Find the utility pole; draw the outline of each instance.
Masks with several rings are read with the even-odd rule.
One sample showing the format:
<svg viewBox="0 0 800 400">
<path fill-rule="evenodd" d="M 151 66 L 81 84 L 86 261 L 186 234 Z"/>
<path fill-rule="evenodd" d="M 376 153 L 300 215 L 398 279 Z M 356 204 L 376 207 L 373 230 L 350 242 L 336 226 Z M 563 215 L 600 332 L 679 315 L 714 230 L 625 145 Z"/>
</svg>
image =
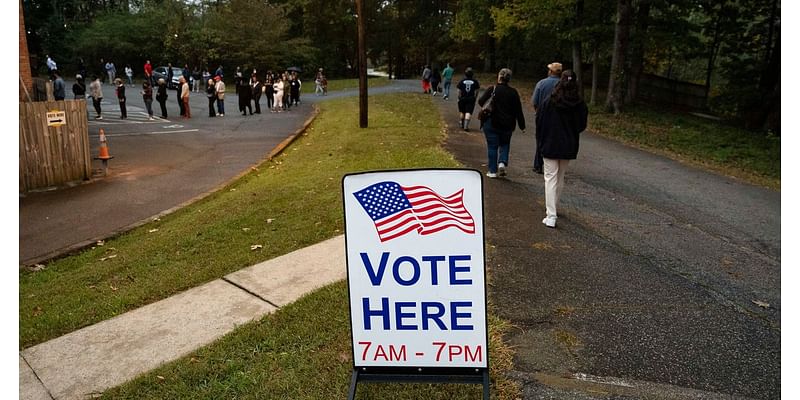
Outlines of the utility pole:
<svg viewBox="0 0 800 400">
<path fill-rule="evenodd" d="M 363 4 L 363 0 L 355 0 L 357 17 L 358 46 L 359 102 L 359 124 L 360 128 L 368 128 L 368 101 L 367 78 L 366 72 L 367 66 L 366 54 L 365 31 L 365 16 Z"/>
</svg>

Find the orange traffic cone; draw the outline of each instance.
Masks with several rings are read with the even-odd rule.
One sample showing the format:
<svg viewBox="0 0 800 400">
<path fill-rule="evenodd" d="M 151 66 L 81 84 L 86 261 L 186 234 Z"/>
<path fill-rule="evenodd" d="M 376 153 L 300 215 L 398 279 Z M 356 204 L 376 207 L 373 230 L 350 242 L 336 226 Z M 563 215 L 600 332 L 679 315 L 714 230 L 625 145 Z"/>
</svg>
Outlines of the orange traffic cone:
<svg viewBox="0 0 800 400">
<path fill-rule="evenodd" d="M 105 134 L 104 129 L 100 128 L 100 142 L 99 155 L 95 158 L 102 160 L 108 160 L 114 158 L 108 154 L 109 152 L 107 144 L 107 140 Z"/>
</svg>

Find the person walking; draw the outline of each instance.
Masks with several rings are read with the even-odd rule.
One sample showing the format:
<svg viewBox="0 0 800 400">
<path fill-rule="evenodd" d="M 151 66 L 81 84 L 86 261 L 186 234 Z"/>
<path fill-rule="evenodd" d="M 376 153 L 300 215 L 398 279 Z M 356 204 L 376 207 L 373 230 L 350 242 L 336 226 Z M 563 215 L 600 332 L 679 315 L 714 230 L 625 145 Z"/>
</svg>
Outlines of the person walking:
<svg viewBox="0 0 800 400">
<path fill-rule="evenodd" d="M 86 87 L 83 76 L 81 74 L 77 74 L 75 78 L 76 78 L 76 82 L 72 85 L 72 90 L 75 100 L 85 100 L 86 96 Z"/>
<path fill-rule="evenodd" d="M 202 74 L 202 81 L 203 83 L 207 83 L 209 79 L 212 79 L 212 76 L 207 67 L 203 69 Z"/>
<path fill-rule="evenodd" d="M 117 78 L 113 81 L 116 86 L 116 92 L 119 103 L 120 111 L 120 119 L 127 119 L 126 96 L 125 90 L 125 86 L 121 78 Z"/>
<path fill-rule="evenodd" d="M 244 116 L 248 115 L 248 110 L 250 115 L 253 115 L 252 108 L 252 89 L 250 85 L 243 79 L 241 79 L 236 87 L 238 97 L 239 105 L 239 110 Z"/>
<path fill-rule="evenodd" d="M 66 94 L 65 87 L 65 83 L 59 72 L 56 70 L 52 71 L 54 79 L 53 84 L 53 93 L 55 101 L 60 101 L 65 99 Z"/>
<path fill-rule="evenodd" d="M 57 65 L 55 61 L 48 55 L 46 55 L 46 63 L 48 70 L 48 75 L 51 80 L 55 80 L 54 73 L 56 70 L 57 72 Z"/>
<path fill-rule="evenodd" d="M 181 75 L 178 83 L 175 87 L 176 95 L 176 99 L 178 104 L 179 110 L 179 114 L 181 117 L 185 117 L 185 105 L 183 101 L 183 95 L 182 91 L 183 87 L 183 82 L 185 82 L 185 78 Z M 180 80 L 183 79 L 183 81 Z"/>
<path fill-rule="evenodd" d="M 449 100 L 452 78 L 454 73 L 454 69 L 453 69 L 448 62 L 445 69 L 441 72 L 443 83 L 443 100 Z"/>
<path fill-rule="evenodd" d="M 517 90 L 509 86 L 513 71 L 507 68 L 502 68 L 498 74 L 497 83 L 486 90 L 477 102 L 483 108 L 491 98 L 492 106 L 492 112 L 484 122 L 482 128 L 486 138 L 488 151 L 488 168 L 487 177 L 492 178 L 506 175 L 506 169 L 509 164 L 510 142 L 516 124 L 524 134 L 526 126 L 520 98 Z"/>
<path fill-rule="evenodd" d="M 78 59 L 78 69 L 77 73 L 81 75 L 82 77 L 86 77 L 87 75 L 87 73 L 84 59 L 82 57 Z"/>
<path fill-rule="evenodd" d="M 197 93 L 198 92 L 200 91 L 200 86 L 202 77 L 202 73 L 198 66 L 195 66 L 192 72 L 193 86 L 193 91 Z M 201 82 L 205 82 L 207 81 L 203 81 Z"/>
<path fill-rule="evenodd" d="M 426 65 L 425 66 L 422 73 L 422 83 L 423 93 L 428 94 L 430 90 L 431 85 L 430 84 L 431 71 L 430 66 Z"/>
<path fill-rule="evenodd" d="M 471 67 L 467 67 L 464 73 L 465 75 L 463 79 L 457 84 L 458 96 L 458 107 L 460 119 L 460 126 L 465 131 L 469 131 L 469 124 L 475 105 L 477 98 L 477 94 L 480 87 L 478 80 L 474 78 L 474 74 Z"/>
<path fill-rule="evenodd" d="M 543 100 L 536 114 L 536 136 L 537 146 L 541 151 L 543 162 L 545 190 L 546 215 L 542 223 L 551 228 L 555 228 L 557 219 L 557 207 L 564 185 L 565 172 L 570 160 L 576 159 L 579 149 L 580 133 L 586 129 L 588 121 L 588 107 L 580 96 L 575 73 L 571 70 L 564 70 L 550 97 Z"/>
<path fill-rule="evenodd" d="M 151 88 L 155 83 L 153 82 L 152 75 L 152 66 L 150 62 L 150 60 L 146 60 L 146 61 L 143 67 L 145 76 L 145 79 L 149 81 Z"/>
<path fill-rule="evenodd" d="M 188 64 L 185 64 L 182 70 L 182 75 L 184 78 L 187 84 L 189 84 L 191 90 L 191 81 L 192 77 L 191 76 L 191 72 L 188 67 Z"/>
<path fill-rule="evenodd" d="M 166 120 L 168 116 L 166 106 L 166 101 L 168 97 L 168 94 L 166 82 L 163 78 L 158 78 L 158 89 L 156 99 L 159 103 L 161 111 L 161 117 Z"/>
<path fill-rule="evenodd" d="M 324 93 L 322 84 L 323 78 L 323 68 L 319 68 L 315 77 L 315 95 L 318 96 L 322 95 Z"/>
<path fill-rule="evenodd" d="M 188 119 L 191 118 L 190 106 L 189 101 L 190 91 L 190 87 L 185 77 L 181 75 L 180 82 L 180 99 L 183 106 L 183 112 L 182 116 Z"/>
<path fill-rule="evenodd" d="M 141 92 L 146 109 L 150 120 L 154 120 L 153 113 L 152 105 L 153 99 L 153 92 L 152 88 L 148 79 L 144 79 L 142 85 L 142 90 Z"/>
<path fill-rule="evenodd" d="M 559 83 L 562 70 L 562 63 L 554 62 L 547 65 L 548 71 L 548 76 L 544 79 L 540 80 L 535 86 L 531 99 L 531 103 L 534 109 L 537 113 L 543 102 L 549 99 L 555 87 Z M 533 169 L 535 173 L 542 174 L 543 172 L 543 160 L 540 147 L 537 140 L 537 145 L 534 157 Z"/>
<path fill-rule="evenodd" d="M 93 106 L 96 112 L 96 116 L 95 119 L 102 120 L 101 104 L 103 97 L 102 89 L 102 85 L 100 79 L 97 75 L 92 75 L 92 81 L 89 87 L 89 92 L 93 102 Z"/>
<path fill-rule="evenodd" d="M 265 93 L 267 101 L 267 108 L 272 110 L 274 105 L 274 88 L 273 86 L 275 82 L 274 76 L 271 70 L 267 72 L 265 79 Z"/>
<path fill-rule="evenodd" d="M 105 70 L 109 79 L 109 83 L 113 85 L 114 84 L 116 83 L 115 78 L 116 73 L 116 69 L 114 63 L 110 61 L 107 61 L 105 65 Z"/>
<path fill-rule="evenodd" d="M 215 86 L 217 97 L 217 116 L 224 117 L 224 108 L 225 86 L 224 82 L 222 78 L 221 74 L 215 76 L 214 81 L 215 79 Z"/>
<path fill-rule="evenodd" d="M 300 98 L 301 82 L 296 72 L 291 74 L 290 87 L 290 103 L 295 106 L 299 106 L 300 102 Z"/>
<path fill-rule="evenodd" d="M 173 67 L 171 63 L 168 63 L 167 70 L 167 77 L 166 81 L 169 89 L 172 85 L 174 74 Z"/>
<path fill-rule="evenodd" d="M 283 77 L 279 77 L 273 85 L 274 93 L 274 102 L 272 112 L 283 112 L 283 102 L 285 83 L 284 85 Z"/>
<path fill-rule="evenodd" d="M 134 87 L 133 81 L 132 76 L 133 78 L 133 71 L 129 64 L 126 64 L 124 71 L 128 81 L 128 84 L 132 87 Z"/>
<path fill-rule="evenodd" d="M 251 87 L 252 95 L 255 105 L 255 114 L 261 114 L 260 104 L 260 100 L 264 87 L 260 81 L 256 73 L 253 73 L 251 80 Z"/>
<path fill-rule="evenodd" d="M 216 88 L 213 79 L 207 79 L 207 85 L 206 90 L 208 101 L 209 113 L 209 117 L 215 117 L 216 115 L 214 108 L 214 104 L 217 100 Z"/>
<path fill-rule="evenodd" d="M 438 93 L 439 90 L 439 86 L 441 82 L 441 75 L 438 69 L 433 69 L 431 73 L 430 81 L 432 93 L 432 96 L 435 97 Z"/>
</svg>

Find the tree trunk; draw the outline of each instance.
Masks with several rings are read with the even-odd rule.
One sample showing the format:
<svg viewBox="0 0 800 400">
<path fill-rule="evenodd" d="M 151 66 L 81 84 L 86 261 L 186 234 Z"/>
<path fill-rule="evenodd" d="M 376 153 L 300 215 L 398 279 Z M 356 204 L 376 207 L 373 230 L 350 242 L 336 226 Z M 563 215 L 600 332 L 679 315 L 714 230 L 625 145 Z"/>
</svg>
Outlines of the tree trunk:
<svg viewBox="0 0 800 400">
<path fill-rule="evenodd" d="M 484 72 L 496 72 L 495 69 L 496 62 L 495 47 L 496 42 L 494 38 L 487 35 L 487 57 L 484 58 Z"/>
<path fill-rule="evenodd" d="M 708 100 L 711 84 L 711 80 L 716 59 L 717 52 L 720 45 L 720 27 L 722 10 L 720 10 L 715 17 L 714 26 L 713 39 L 708 51 L 708 59 L 706 71 L 705 88 L 705 96 Z"/>
<path fill-rule="evenodd" d="M 625 102 L 628 104 L 635 102 L 638 97 L 639 84 L 644 70 L 644 62 L 645 42 L 647 35 L 647 31 L 649 27 L 649 17 L 651 6 L 650 0 L 642 0 L 639 5 L 636 18 L 637 22 L 633 47 L 631 62 L 630 79 L 628 83 L 628 88 Z"/>
<path fill-rule="evenodd" d="M 576 75 L 578 88 L 580 97 L 584 99 L 584 92 L 582 74 L 582 42 L 577 39 L 573 41 L 572 57 L 573 59 L 573 70 Z M 578 31 L 582 26 L 583 22 L 584 0 L 577 0 L 576 3 L 575 30 Z"/>
<path fill-rule="evenodd" d="M 598 45 L 596 42 L 592 44 L 592 80 L 591 97 L 590 102 L 593 106 L 597 104 L 596 98 L 598 82 L 599 63 L 598 56 Z"/>
<path fill-rule="evenodd" d="M 616 114 L 621 113 L 624 105 L 624 93 L 623 88 L 625 80 L 625 58 L 629 45 L 629 39 L 631 19 L 631 0 L 618 0 L 617 5 L 617 12 L 614 43 L 606 104 L 607 111 L 612 111 Z"/>
</svg>

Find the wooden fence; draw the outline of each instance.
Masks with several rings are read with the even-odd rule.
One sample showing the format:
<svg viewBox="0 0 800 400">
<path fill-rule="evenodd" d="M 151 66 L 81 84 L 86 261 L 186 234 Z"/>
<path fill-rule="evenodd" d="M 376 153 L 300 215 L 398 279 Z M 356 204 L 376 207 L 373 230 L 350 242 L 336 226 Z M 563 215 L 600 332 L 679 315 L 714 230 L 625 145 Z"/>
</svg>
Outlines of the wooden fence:
<svg viewBox="0 0 800 400">
<path fill-rule="evenodd" d="M 29 102 L 19 102 L 19 192 L 24 193 L 36 189 L 59 186 L 72 182 L 90 179 L 92 175 L 86 100 L 66 100 L 64 101 Z M 65 111 L 65 124 L 61 126 L 48 126 L 47 113 L 53 111 Z"/>
</svg>

